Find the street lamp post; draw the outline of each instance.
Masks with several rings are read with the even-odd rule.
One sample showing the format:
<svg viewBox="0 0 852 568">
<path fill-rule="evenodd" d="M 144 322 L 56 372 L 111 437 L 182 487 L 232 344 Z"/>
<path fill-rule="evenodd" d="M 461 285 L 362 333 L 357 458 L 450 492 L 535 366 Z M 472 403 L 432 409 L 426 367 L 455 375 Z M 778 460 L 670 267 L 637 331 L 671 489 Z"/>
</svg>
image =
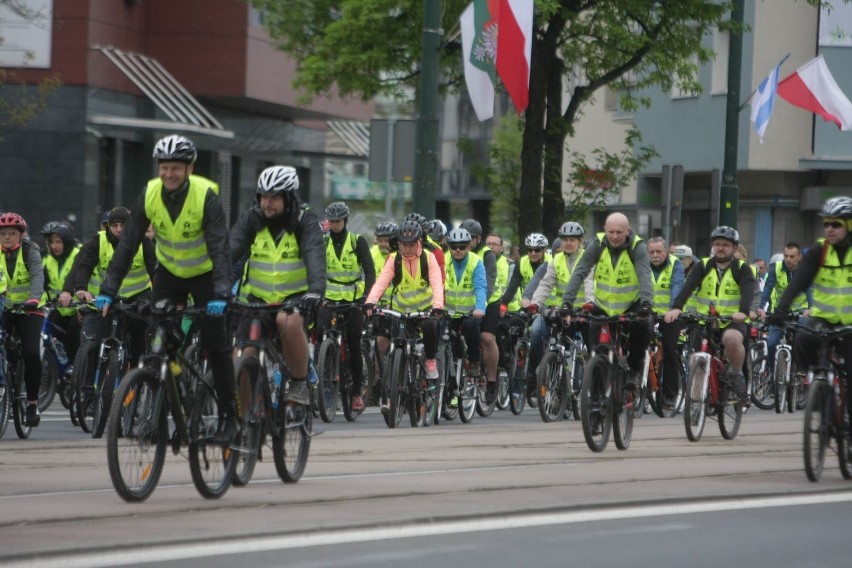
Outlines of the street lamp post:
<svg viewBox="0 0 852 568">
<path fill-rule="evenodd" d="M 741 75 L 742 59 L 742 36 L 741 29 L 743 22 L 744 0 L 734 0 L 731 15 L 731 21 L 736 29 L 731 30 L 729 37 L 728 79 L 726 110 L 726 120 L 724 158 L 724 162 L 720 192 L 719 224 L 736 228 L 737 224 L 739 189 L 737 183 L 737 169 L 739 126 Z"/>
<path fill-rule="evenodd" d="M 438 146 L 439 126 L 437 113 L 438 107 L 438 91 L 439 63 L 438 54 L 441 38 L 441 0 L 425 0 L 424 5 L 423 44 L 421 59 L 421 71 L 419 101 L 419 111 L 416 128 L 415 184 L 412 198 L 414 211 L 430 219 L 435 218 L 435 201 L 438 167 Z"/>
</svg>

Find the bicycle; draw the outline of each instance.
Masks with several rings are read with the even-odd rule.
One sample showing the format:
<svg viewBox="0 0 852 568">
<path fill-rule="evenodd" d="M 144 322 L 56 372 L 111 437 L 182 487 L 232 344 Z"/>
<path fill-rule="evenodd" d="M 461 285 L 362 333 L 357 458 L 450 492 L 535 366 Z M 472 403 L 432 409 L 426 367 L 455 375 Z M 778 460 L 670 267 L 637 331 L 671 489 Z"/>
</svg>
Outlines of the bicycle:
<svg viewBox="0 0 852 568">
<path fill-rule="evenodd" d="M 81 429 L 96 439 L 102 437 L 115 393 L 119 386 L 121 378 L 129 368 L 129 360 L 127 347 L 129 330 L 127 322 L 133 319 L 144 319 L 139 314 L 144 308 L 145 304 L 137 301 L 127 303 L 118 298 L 110 307 L 110 334 L 98 341 L 87 340 L 80 348 L 75 361 L 76 387 L 76 413 Z M 85 306 L 80 311 L 87 311 L 98 317 L 97 310 L 92 306 Z"/>
<path fill-rule="evenodd" d="M 623 328 L 626 324 L 638 321 L 648 322 L 648 316 L 629 313 L 611 316 L 596 316 L 584 313 L 577 318 L 579 322 L 592 321 L 599 322 L 598 342 L 585 369 L 581 393 L 580 410 L 584 436 L 588 446 L 593 452 L 602 452 L 606 447 L 612 430 L 617 449 L 626 450 L 631 442 L 634 418 L 636 414 L 643 412 L 644 404 L 642 397 L 647 381 L 647 372 L 643 373 L 642 383 L 629 387 L 627 383 L 629 368 L 627 361 L 627 334 Z M 645 351 L 645 370 L 647 371 L 649 354 Z"/>
<path fill-rule="evenodd" d="M 451 346 L 452 360 L 450 381 L 447 385 L 448 396 L 455 401 L 461 423 L 471 423 L 475 414 L 477 402 L 480 396 L 484 396 L 485 380 L 483 376 L 478 377 L 472 376 L 469 372 L 469 367 L 467 363 L 467 345 L 461 330 L 466 319 L 474 316 L 470 313 L 454 318 L 450 315 L 448 344 Z M 484 366 L 480 372 L 485 373 Z"/>
<path fill-rule="evenodd" d="M 152 494 L 161 476 L 167 447 L 176 455 L 186 446 L 189 450 L 189 461 L 192 480 L 199 493 L 206 498 L 220 498 L 231 485 L 236 464 L 236 453 L 229 446 L 215 443 L 211 439 L 218 426 L 218 407 L 211 374 L 206 373 L 183 353 L 187 339 L 179 323 L 185 315 L 194 316 L 206 314 L 205 307 L 180 308 L 167 300 L 157 300 L 146 310 L 150 325 L 150 349 L 140 360 L 139 366 L 129 371 L 122 379 L 115 397 L 119 403 L 111 406 L 106 432 L 107 459 L 111 481 L 117 493 L 128 502 L 144 501 Z M 170 435 L 170 416 L 173 429 Z"/>
<path fill-rule="evenodd" d="M 441 331 L 441 338 L 436 356 L 436 361 L 439 373 L 439 378 L 437 387 L 439 408 L 435 415 L 434 424 L 438 424 L 441 417 L 448 421 L 454 420 L 459 416 L 458 405 L 457 389 L 449 387 L 455 382 L 455 370 L 449 318 L 444 318 L 440 321 Z"/>
<path fill-rule="evenodd" d="M 515 341 L 510 369 L 511 369 L 510 392 L 509 408 L 514 415 L 522 415 L 530 390 L 529 379 L 530 373 L 528 357 L 530 350 L 530 328 L 533 318 L 532 312 L 522 311 L 515 316 L 523 326 L 519 328 L 512 326 L 513 334 L 518 334 Z"/>
<path fill-rule="evenodd" d="M 342 405 L 344 415 L 347 421 L 354 422 L 363 411 L 353 411 L 351 407 L 355 394 L 353 380 L 349 365 L 349 357 L 354 356 L 347 351 L 346 327 L 350 311 L 360 309 L 360 305 L 355 303 L 327 303 L 323 307 L 332 313 L 330 322 L 325 331 L 325 336 L 319 345 L 317 361 L 318 381 L 317 387 L 319 412 L 323 421 L 327 423 L 333 422 L 337 414 L 338 406 Z M 360 353 L 353 355 L 361 358 L 363 380 L 360 395 L 365 398 L 367 394 L 366 388 L 369 375 L 369 364 L 370 356 L 361 344 Z"/>
<path fill-rule="evenodd" d="M 663 402 L 663 381 L 667 380 L 664 374 L 664 348 L 658 322 L 655 326 L 655 334 L 649 347 L 648 372 L 648 382 L 646 397 L 654 413 L 661 418 L 671 418 L 681 411 L 685 402 L 684 397 L 686 386 L 687 369 L 685 363 L 686 359 L 681 360 L 681 373 L 677 380 L 677 390 L 674 402 L 669 408 Z M 681 357 L 685 352 L 680 345 Z"/>
<path fill-rule="evenodd" d="M 232 303 L 231 309 L 250 318 L 247 342 L 236 351 L 235 371 L 241 422 L 241 429 L 233 448 L 238 454 L 233 483 L 239 487 L 249 483 L 268 435 L 271 439 L 271 446 L 276 472 L 284 483 L 295 483 L 300 480 L 305 470 L 309 456 L 311 439 L 315 434 L 312 428 L 312 413 L 307 406 L 286 404 L 281 403 L 289 390 L 289 382 L 284 376 L 287 370 L 286 362 L 279 348 L 280 339 L 275 329 L 267 329 L 262 314 L 283 312 L 292 313 L 299 311 L 295 302 L 281 304 Z"/>
<path fill-rule="evenodd" d="M 6 382 L 5 392 L 0 402 L 0 439 L 6 434 L 10 413 L 17 436 L 21 439 L 29 438 L 32 428 L 27 422 L 26 415 L 26 409 L 28 402 L 22 344 L 16 328 L 14 333 L 7 333 L 5 325 L 0 325 L 0 357 Z M 28 313 L 24 308 L 24 304 L 14 304 L 6 309 L 4 313 L 19 315 L 27 315 Z"/>
<path fill-rule="evenodd" d="M 537 386 L 536 390 L 539 401 L 538 409 L 543 422 L 563 421 L 569 407 L 579 415 L 577 400 L 582 383 L 576 379 L 583 370 L 583 343 L 575 327 L 564 325 L 561 317 L 557 313 L 545 318 L 550 325 L 549 344 L 536 371 Z"/>
<path fill-rule="evenodd" d="M 695 323 L 703 327 L 701 347 L 692 355 L 687 380 L 687 393 L 684 414 L 684 422 L 687 436 L 690 441 L 696 442 L 701 439 L 707 416 L 716 417 L 721 434 L 725 440 L 733 440 L 738 433 L 744 411 L 743 404 L 739 398 L 733 391 L 733 386 L 729 379 L 728 366 L 721 340 L 716 333 L 719 323 L 734 321 L 729 317 L 715 315 L 712 310 L 709 316 L 685 314 L 681 315 L 682 320 Z"/>
<path fill-rule="evenodd" d="M 781 339 L 776 348 L 774 378 L 774 388 L 775 410 L 779 415 L 785 411 L 793 413 L 804 408 L 807 400 L 807 382 L 804 374 L 795 369 L 792 360 L 792 352 L 791 348 L 795 331 L 794 327 L 785 327 L 782 332 Z M 799 314 L 794 314 L 790 317 L 798 318 Z"/>
<path fill-rule="evenodd" d="M 390 350 L 386 367 L 388 371 L 384 381 L 382 401 L 387 410 L 384 415 L 387 426 L 392 429 L 398 427 L 404 413 L 408 413 L 411 426 L 418 427 L 434 423 L 440 403 L 438 395 L 438 380 L 426 378 L 425 359 L 419 325 L 424 318 L 429 317 L 430 312 L 415 312 L 403 313 L 387 309 L 380 308 L 375 311 L 382 317 L 392 317 Z"/>
<path fill-rule="evenodd" d="M 774 398 L 774 381 L 769 369 L 768 346 L 765 329 L 759 329 L 755 326 L 751 328 L 751 339 L 749 348 L 747 352 L 748 390 L 751 401 L 760 409 L 767 410 L 774 408 L 775 404 L 774 400 L 769 400 Z"/>
<path fill-rule="evenodd" d="M 50 311 L 54 306 L 54 301 L 45 305 L 46 313 L 41 333 L 42 343 L 42 378 L 39 396 L 39 407 L 40 411 L 46 410 L 53 401 L 55 394 L 59 395 L 61 404 L 68 410 L 72 425 L 78 425 L 78 419 L 75 406 L 73 405 L 74 395 L 73 368 L 60 338 L 67 332 L 50 319 Z M 73 303 L 68 307 L 75 307 L 79 304 Z"/>
<path fill-rule="evenodd" d="M 824 469 L 826 451 L 834 438 L 842 476 L 846 479 L 852 479 L 852 455 L 850 451 L 849 426 L 847 415 L 847 392 L 848 378 L 845 374 L 844 365 L 834 348 L 838 341 L 852 337 L 852 324 L 833 328 L 828 327 L 812 328 L 797 322 L 788 322 L 786 327 L 813 335 L 820 340 L 817 364 L 809 369 L 807 374 L 810 384 L 805 408 L 803 450 L 806 475 L 811 482 L 818 482 Z"/>
</svg>

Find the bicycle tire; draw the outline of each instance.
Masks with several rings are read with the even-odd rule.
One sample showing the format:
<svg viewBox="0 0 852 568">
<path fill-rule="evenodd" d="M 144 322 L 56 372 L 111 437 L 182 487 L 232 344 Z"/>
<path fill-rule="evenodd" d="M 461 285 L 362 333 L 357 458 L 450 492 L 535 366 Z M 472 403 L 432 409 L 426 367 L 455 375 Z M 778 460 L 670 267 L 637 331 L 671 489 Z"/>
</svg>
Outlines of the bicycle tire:
<svg viewBox="0 0 852 568">
<path fill-rule="evenodd" d="M 774 408 L 774 401 L 772 400 L 774 391 L 774 383 L 769 370 L 768 359 L 762 355 L 754 360 L 752 364 L 750 381 L 751 379 L 752 391 L 750 397 L 753 403 L 759 408 L 763 410 L 769 410 Z"/>
<path fill-rule="evenodd" d="M 332 338 L 325 338 L 321 344 L 318 353 L 318 364 L 317 368 L 318 380 L 317 386 L 318 402 L 318 407 L 321 419 L 326 423 L 330 423 L 335 420 L 339 403 L 339 382 L 340 360 L 339 346 Z"/>
<path fill-rule="evenodd" d="M 366 339 L 361 341 L 361 349 L 362 365 L 364 369 L 362 388 L 362 394 L 365 405 L 374 404 L 374 400 L 376 388 L 376 379 L 377 381 L 376 369 L 369 342 Z"/>
<path fill-rule="evenodd" d="M 496 397 L 491 403 L 487 402 L 487 386 L 488 382 L 486 378 L 482 376 L 482 378 L 477 386 L 476 401 L 476 405 L 475 405 L 477 414 L 482 417 L 489 417 L 495 410 L 497 402 Z"/>
<path fill-rule="evenodd" d="M 644 412 L 644 398 L 636 394 L 641 388 L 629 389 L 624 383 L 627 377 L 622 377 L 620 391 L 617 396 L 613 398 L 613 411 L 612 415 L 613 427 L 613 436 L 616 447 L 620 450 L 624 450 L 628 449 L 631 442 L 635 418 L 638 413 Z"/>
<path fill-rule="evenodd" d="M 42 367 L 40 382 L 38 402 L 39 411 L 43 412 L 49 408 L 55 397 L 57 388 L 58 376 L 58 370 L 56 362 L 53 356 L 49 351 L 50 348 L 46 347 L 43 355 L 41 359 Z"/>
<path fill-rule="evenodd" d="M 685 404 L 683 414 L 686 433 L 690 442 L 697 442 L 701 439 L 706 422 L 706 388 L 702 389 L 695 385 L 696 381 L 703 381 L 704 377 L 706 361 L 696 359 L 689 367 L 686 390 L 684 394 L 684 400 Z M 700 391 L 700 396 L 696 398 L 693 397 L 693 391 Z"/>
<path fill-rule="evenodd" d="M 454 421 L 458 416 L 458 410 L 457 399 L 455 405 L 451 406 L 452 399 L 457 396 L 455 395 L 456 386 L 454 376 L 454 371 L 456 367 L 457 361 L 453 358 L 450 346 L 445 344 L 439 351 L 438 357 L 442 358 L 442 396 L 440 413 L 441 417 L 448 421 Z"/>
<path fill-rule="evenodd" d="M 562 421 L 567 407 L 568 395 L 568 382 L 561 357 L 557 352 L 549 351 L 542 359 L 536 372 L 537 386 L 537 393 L 539 400 L 538 410 L 542 421 L 546 423 Z"/>
<path fill-rule="evenodd" d="M 464 369 L 464 365 L 462 365 L 461 370 L 460 385 L 458 399 L 459 419 L 466 424 L 471 423 L 476 412 L 477 399 L 479 395 L 479 388 L 478 383 L 479 379 L 468 376 Z"/>
<path fill-rule="evenodd" d="M 513 370 L 511 385 L 510 409 L 512 413 L 517 416 L 522 414 L 526 404 L 527 392 L 528 356 L 528 350 L 529 344 L 525 341 L 519 341 L 516 345 L 514 350 L 512 362 L 512 372 Z"/>
<path fill-rule="evenodd" d="M 838 451 L 837 451 L 841 473 L 844 479 L 848 480 L 852 479 L 852 454 L 850 454 L 850 443 L 849 434 L 847 431 L 845 436 L 836 435 L 836 439 L 838 447 Z"/>
<path fill-rule="evenodd" d="M 405 410 L 406 403 L 404 390 L 408 371 L 405 354 L 403 348 L 398 348 L 393 350 L 388 386 L 388 409 L 386 422 L 389 428 L 396 428 L 400 423 Z"/>
<path fill-rule="evenodd" d="M 508 370 L 502 367 L 498 367 L 498 373 L 497 377 L 498 389 L 496 403 L 496 409 L 501 410 L 505 410 L 509 405 L 510 390 L 509 385 L 510 382 Z"/>
<path fill-rule="evenodd" d="M 0 439 L 2 439 L 7 431 L 10 415 L 12 410 L 10 400 L 11 389 L 7 387 L 0 400 Z M 5 372 L 3 376 L 6 376 Z"/>
<path fill-rule="evenodd" d="M 117 382 L 115 378 L 121 371 L 117 350 L 111 350 L 108 356 L 105 369 L 106 369 L 97 398 L 94 409 L 92 429 L 92 437 L 97 439 L 101 438 L 105 429 L 109 412 Z"/>
<path fill-rule="evenodd" d="M 411 428 L 425 426 L 429 412 L 429 389 L 422 366 L 420 364 L 417 357 L 413 357 L 408 372 L 410 381 L 408 385 L 408 394 L 406 399 L 407 405 L 407 412 L 409 416 Z"/>
<path fill-rule="evenodd" d="M 804 414 L 803 448 L 804 464 L 807 478 L 813 482 L 818 482 L 824 469 L 825 455 L 829 442 L 831 426 L 831 419 L 832 387 L 823 379 L 813 381 L 810 387 Z"/>
<path fill-rule="evenodd" d="M 272 440 L 273 455 L 275 467 L 280 479 L 285 483 L 296 483 L 302 478 L 309 458 L 313 416 L 308 407 L 300 405 L 283 405 L 278 408 L 283 426 L 279 435 L 273 435 Z"/>
<path fill-rule="evenodd" d="M 218 402 L 212 389 L 212 375 L 208 374 L 203 380 L 197 380 L 190 418 L 187 426 L 189 433 L 189 463 L 192 481 L 200 495 L 207 499 L 217 499 L 223 496 L 231 486 L 236 465 L 237 452 L 228 445 L 208 441 L 217 431 L 219 420 Z"/>
<path fill-rule="evenodd" d="M 610 363 L 603 355 L 596 355 L 586 364 L 581 395 L 581 419 L 584 437 L 589 448 L 594 452 L 602 452 L 608 444 L 612 426 L 611 388 Z"/>
<path fill-rule="evenodd" d="M 100 342 L 92 341 L 86 341 L 81 345 L 75 358 L 74 374 L 75 378 L 75 397 L 76 413 L 81 431 L 92 434 L 91 415 L 87 418 L 93 394 L 92 380 L 95 374 L 99 359 L 99 350 Z"/>
<path fill-rule="evenodd" d="M 24 376 L 24 366 L 23 361 L 17 361 L 15 375 L 12 377 L 17 386 L 14 390 L 15 395 L 13 400 L 11 401 L 13 422 L 17 436 L 21 439 L 28 439 L 33 428 L 26 423 L 26 415 L 27 397 L 26 384 Z M 7 385 L 10 384 L 7 377 Z"/>
<path fill-rule="evenodd" d="M 585 370 L 585 352 L 580 352 L 575 356 L 573 365 L 572 378 L 572 383 L 571 387 L 573 392 L 570 402 L 571 406 L 570 410 L 574 420 L 581 420 L 580 409 L 580 400 Z"/>
<path fill-rule="evenodd" d="M 118 495 L 127 502 L 140 502 L 145 500 L 154 492 L 162 473 L 168 441 L 168 431 L 167 412 L 164 397 L 160 399 L 161 403 L 157 406 L 157 396 L 160 385 L 158 376 L 151 368 L 141 367 L 130 371 L 124 378 L 116 394 L 117 403 L 111 408 L 106 432 L 107 460 L 111 482 Z"/>
<path fill-rule="evenodd" d="M 266 379 L 261 372 L 259 360 L 255 356 L 242 354 L 234 364 L 235 370 L 235 378 L 240 404 L 239 404 L 241 427 L 235 443 L 236 463 L 232 484 L 236 486 L 244 486 L 249 483 L 256 468 L 261 440 L 260 434 L 266 406 L 262 403 L 263 391 L 258 379 Z"/>
<path fill-rule="evenodd" d="M 774 401 L 775 413 L 782 414 L 787 408 L 790 380 L 791 375 L 790 358 L 790 353 L 785 350 L 779 350 L 776 354 L 774 377 L 775 400 Z"/>
<path fill-rule="evenodd" d="M 732 386 L 720 380 L 719 387 L 719 396 L 718 423 L 721 435 L 727 440 L 732 440 L 736 438 L 741 425 L 743 413 L 743 404 L 739 399 L 737 395 L 733 393 Z"/>
</svg>

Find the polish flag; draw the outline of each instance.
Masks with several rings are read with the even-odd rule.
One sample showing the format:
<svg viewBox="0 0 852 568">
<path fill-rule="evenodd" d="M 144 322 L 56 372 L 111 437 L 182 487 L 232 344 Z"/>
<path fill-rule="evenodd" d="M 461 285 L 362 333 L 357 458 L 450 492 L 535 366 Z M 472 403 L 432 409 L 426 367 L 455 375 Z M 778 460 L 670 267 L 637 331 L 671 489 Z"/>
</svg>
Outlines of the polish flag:
<svg viewBox="0 0 852 568">
<path fill-rule="evenodd" d="M 496 69 L 519 115 L 527 108 L 529 100 L 529 86 L 534 9 L 533 0 L 499 0 L 499 6 Z"/>
<path fill-rule="evenodd" d="M 825 121 L 835 122 L 841 131 L 852 130 L 852 103 L 840 89 L 829 70 L 821 54 L 778 83 L 777 94 L 789 103 L 822 116 Z"/>
</svg>

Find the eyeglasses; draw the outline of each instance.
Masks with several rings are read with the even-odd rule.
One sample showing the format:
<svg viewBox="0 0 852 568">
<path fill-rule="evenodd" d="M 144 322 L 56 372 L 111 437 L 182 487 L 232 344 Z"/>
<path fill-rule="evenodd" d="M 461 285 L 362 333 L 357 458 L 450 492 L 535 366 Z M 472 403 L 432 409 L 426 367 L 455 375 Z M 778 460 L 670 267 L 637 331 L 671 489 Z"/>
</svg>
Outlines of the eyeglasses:
<svg viewBox="0 0 852 568">
<path fill-rule="evenodd" d="M 463 251 L 467 249 L 468 245 L 450 245 L 449 249 L 456 251 Z"/>
<path fill-rule="evenodd" d="M 486 245 L 490 247 L 493 246 L 502 246 L 502 243 L 492 242 L 487 242 Z"/>
<path fill-rule="evenodd" d="M 531 248 L 527 250 L 531 253 L 540 253 L 545 249 L 541 248 Z"/>
<path fill-rule="evenodd" d="M 830 227 L 836 229 L 838 229 L 844 227 L 844 223 L 843 223 L 839 221 L 833 221 L 831 222 L 824 222 L 824 227 L 826 228 Z"/>
</svg>

